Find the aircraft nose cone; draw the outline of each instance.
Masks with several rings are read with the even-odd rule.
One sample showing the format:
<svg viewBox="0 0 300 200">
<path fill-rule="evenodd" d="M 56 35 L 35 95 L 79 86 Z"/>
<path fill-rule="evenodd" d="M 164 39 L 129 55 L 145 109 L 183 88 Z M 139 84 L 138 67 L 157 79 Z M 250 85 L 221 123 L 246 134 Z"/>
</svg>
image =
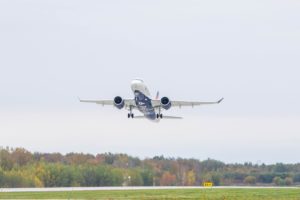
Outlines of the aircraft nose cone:
<svg viewBox="0 0 300 200">
<path fill-rule="evenodd" d="M 135 79 L 133 80 L 132 80 L 131 84 L 138 84 L 143 83 L 143 80 L 139 79 Z"/>
<path fill-rule="evenodd" d="M 143 85 L 143 81 L 140 79 L 134 79 L 133 81 L 132 79 L 131 86 L 132 90 L 134 91 L 139 89 L 141 85 L 142 83 Z"/>
</svg>

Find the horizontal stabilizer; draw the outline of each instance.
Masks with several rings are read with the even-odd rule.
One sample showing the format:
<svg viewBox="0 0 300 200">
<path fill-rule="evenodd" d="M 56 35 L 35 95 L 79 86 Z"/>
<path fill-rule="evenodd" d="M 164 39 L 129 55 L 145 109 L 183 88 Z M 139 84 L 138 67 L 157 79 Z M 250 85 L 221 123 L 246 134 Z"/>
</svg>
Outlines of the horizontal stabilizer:
<svg viewBox="0 0 300 200">
<path fill-rule="evenodd" d="M 182 117 L 172 116 L 166 116 L 164 114 L 162 119 L 184 119 Z M 134 119 L 143 119 L 147 117 L 144 116 L 134 116 Z"/>
<path fill-rule="evenodd" d="M 134 116 L 134 119 L 144 119 L 146 117 L 144 116 Z"/>
<path fill-rule="evenodd" d="M 184 119 L 182 117 L 172 116 L 167 116 L 163 115 L 163 119 Z"/>
</svg>

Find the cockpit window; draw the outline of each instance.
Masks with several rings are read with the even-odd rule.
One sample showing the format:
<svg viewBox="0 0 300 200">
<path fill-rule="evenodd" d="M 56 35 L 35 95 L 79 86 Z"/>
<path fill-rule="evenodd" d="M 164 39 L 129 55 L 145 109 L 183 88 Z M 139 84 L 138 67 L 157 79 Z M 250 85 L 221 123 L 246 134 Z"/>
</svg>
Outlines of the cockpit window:
<svg viewBox="0 0 300 200">
<path fill-rule="evenodd" d="M 145 82 L 141 79 L 134 79 L 140 81 L 143 83 Z"/>
</svg>

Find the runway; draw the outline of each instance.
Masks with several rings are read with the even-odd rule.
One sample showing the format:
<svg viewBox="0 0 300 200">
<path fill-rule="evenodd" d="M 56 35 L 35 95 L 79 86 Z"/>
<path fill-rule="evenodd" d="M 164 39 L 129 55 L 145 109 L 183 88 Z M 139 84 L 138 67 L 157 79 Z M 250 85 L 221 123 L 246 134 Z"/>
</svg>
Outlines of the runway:
<svg viewBox="0 0 300 200">
<path fill-rule="evenodd" d="M 0 188 L 0 192 L 48 192 L 71 191 L 69 192 L 76 191 L 103 191 L 124 190 L 165 190 L 190 189 L 242 189 L 267 189 L 265 188 L 274 189 L 300 189 L 300 186 L 287 187 L 265 186 L 267 187 L 261 186 L 215 186 L 211 187 L 193 186 L 142 186 L 138 187 L 64 187 L 42 188 Z"/>
</svg>

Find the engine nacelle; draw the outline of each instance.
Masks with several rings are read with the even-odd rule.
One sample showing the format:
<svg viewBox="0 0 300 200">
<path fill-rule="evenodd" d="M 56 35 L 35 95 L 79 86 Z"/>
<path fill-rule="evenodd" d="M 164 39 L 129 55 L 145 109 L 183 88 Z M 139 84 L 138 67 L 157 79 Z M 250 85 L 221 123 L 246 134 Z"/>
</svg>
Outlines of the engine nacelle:
<svg viewBox="0 0 300 200">
<path fill-rule="evenodd" d="M 116 96 L 114 99 L 114 106 L 119 109 L 125 108 L 124 107 L 125 104 L 124 101 L 120 96 Z"/>
<path fill-rule="evenodd" d="M 166 110 L 170 109 L 171 105 L 171 102 L 168 97 L 162 97 L 160 101 L 161 107 L 165 109 Z"/>
</svg>

